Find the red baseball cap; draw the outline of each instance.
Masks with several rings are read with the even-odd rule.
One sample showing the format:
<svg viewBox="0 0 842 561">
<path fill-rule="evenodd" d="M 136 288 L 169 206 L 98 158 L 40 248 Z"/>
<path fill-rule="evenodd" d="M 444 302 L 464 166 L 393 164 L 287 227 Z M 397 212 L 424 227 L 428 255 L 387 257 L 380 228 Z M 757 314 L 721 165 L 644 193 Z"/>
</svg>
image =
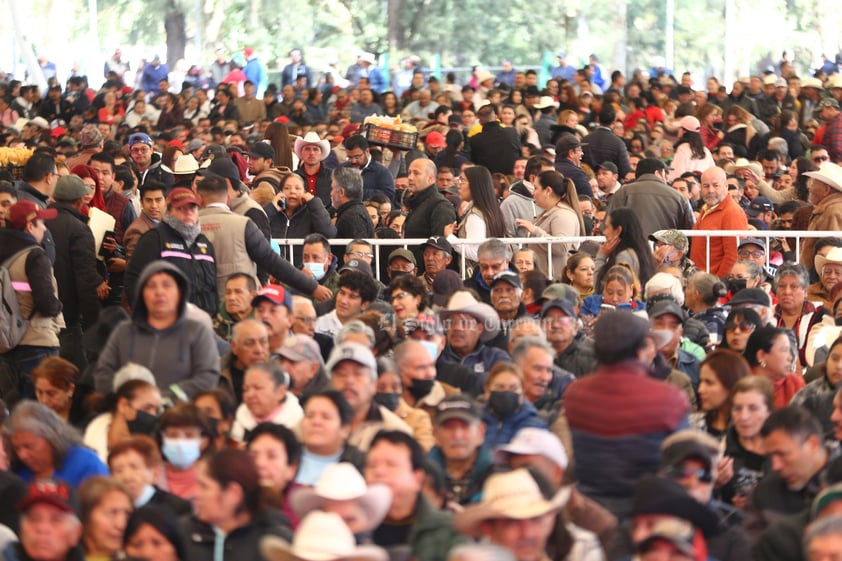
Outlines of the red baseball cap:
<svg viewBox="0 0 842 561">
<path fill-rule="evenodd" d="M 48 504 L 64 512 L 80 516 L 80 505 L 77 497 L 74 491 L 69 485 L 62 481 L 46 480 L 41 480 L 29 484 L 28 490 L 26 496 L 17 504 L 19 511 L 24 512 L 32 506 L 36 504 Z"/>
<path fill-rule="evenodd" d="M 9 208 L 9 213 L 7 219 L 8 224 L 14 229 L 23 230 L 27 224 L 38 219 L 49 220 L 56 218 L 58 212 L 55 208 L 42 209 L 33 202 L 28 200 L 24 200 L 16 203 Z"/>
<path fill-rule="evenodd" d="M 190 204 L 200 206 L 198 198 L 192 190 L 186 188 L 180 187 L 172 190 L 167 197 L 166 201 L 168 206 L 174 208 L 179 208 L 185 205 Z"/>
</svg>

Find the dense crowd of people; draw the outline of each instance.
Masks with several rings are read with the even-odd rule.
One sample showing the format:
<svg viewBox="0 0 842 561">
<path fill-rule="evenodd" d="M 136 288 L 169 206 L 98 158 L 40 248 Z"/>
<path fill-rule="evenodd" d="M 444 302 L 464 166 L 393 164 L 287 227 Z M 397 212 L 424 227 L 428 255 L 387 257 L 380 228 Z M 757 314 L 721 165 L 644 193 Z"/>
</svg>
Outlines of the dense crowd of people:
<svg viewBox="0 0 842 561">
<path fill-rule="evenodd" d="M 583 69 L 569 66 L 563 52 L 547 83 L 506 63 L 497 76 L 478 67 L 464 86 L 428 75 L 411 56 L 388 87 L 374 56 L 363 52 L 346 73 L 316 78 L 296 48 L 278 84 L 268 84 L 251 51 L 229 59 L 221 51 L 209 72 L 189 71 L 177 94 L 157 57 L 132 78 L 118 51 L 105 65 L 105 84 L 96 92 L 78 75 L 62 86 L 52 75 L 47 92 L 12 79 L 0 88 L 0 244 L 0 388 L 3 443 L 0 458 L 0 544 L 4 560 L 50 561 L 130 558 L 151 561 L 312 560 L 723 561 L 830 560 L 842 550 L 842 248 L 842 76 L 832 63 L 802 79 L 786 58 L 764 75 L 741 78 L 729 90 L 712 77 L 699 89 L 689 72 L 676 78 L 669 69 L 608 75 L 594 55 Z M 365 122 L 370 115 L 392 117 L 417 129 L 417 144 L 382 143 Z M 722 236 L 687 236 L 691 230 L 722 231 Z M 373 243 L 380 239 L 408 240 L 398 247 Z"/>
</svg>

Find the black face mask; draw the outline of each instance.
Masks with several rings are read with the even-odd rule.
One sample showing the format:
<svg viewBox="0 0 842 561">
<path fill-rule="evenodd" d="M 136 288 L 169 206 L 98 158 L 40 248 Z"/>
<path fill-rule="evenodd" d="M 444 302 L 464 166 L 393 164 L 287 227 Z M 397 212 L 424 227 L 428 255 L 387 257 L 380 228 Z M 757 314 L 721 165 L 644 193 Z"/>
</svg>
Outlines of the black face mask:
<svg viewBox="0 0 842 561">
<path fill-rule="evenodd" d="M 414 379 L 408 389 L 409 393 L 418 401 L 428 395 L 432 389 L 435 381 L 434 379 L 422 380 Z"/>
<path fill-rule="evenodd" d="M 142 410 L 137 410 L 135 419 L 127 422 L 128 428 L 131 434 L 142 434 L 149 435 L 153 434 L 159 418 Z"/>
<path fill-rule="evenodd" d="M 384 407 L 385 407 L 391 411 L 395 411 L 399 404 L 400 394 L 394 393 L 378 392 L 373 395 L 374 402 Z"/>
<path fill-rule="evenodd" d="M 508 391 L 491 391 L 489 398 L 488 403 L 492 410 L 502 419 L 508 417 L 519 408 L 520 395 L 514 392 Z"/>
<path fill-rule="evenodd" d="M 842 316 L 841 316 L 835 319 L 835 325 L 838 326 L 842 326 Z"/>
<path fill-rule="evenodd" d="M 727 281 L 727 286 L 731 293 L 735 294 L 741 290 L 746 288 L 747 280 L 745 279 L 733 279 L 729 278 Z"/>
</svg>

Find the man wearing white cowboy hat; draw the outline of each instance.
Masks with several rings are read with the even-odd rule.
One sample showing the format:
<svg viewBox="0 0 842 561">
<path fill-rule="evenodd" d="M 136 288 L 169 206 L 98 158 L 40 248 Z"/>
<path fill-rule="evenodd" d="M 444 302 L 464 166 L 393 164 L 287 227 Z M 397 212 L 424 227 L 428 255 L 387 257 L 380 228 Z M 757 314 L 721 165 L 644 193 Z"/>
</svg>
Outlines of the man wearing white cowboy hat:
<svg viewBox="0 0 842 561">
<path fill-rule="evenodd" d="M 454 526 L 461 532 L 472 537 L 482 537 L 493 544 L 502 546 L 512 551 L 518 561 L 542 561 L 549 560 L 546 550 L 548 539 L 553 529 L 554 515 L 567 503 L 571 489 L 567 487 L 548 497 L 549 486 L 542 475 L 524 468 L 489 476 L 484 484 L 481 502 L 467 507 L 454 516 Z M 570 559 L 591 559 L 586 551 L 571 552 Z"/>
<path fill-rule="evenodd" d="M 834 286 L 838 283 L 842 281 L 842 248 L 827 245 L 821 248 L 816 255 L 814 260 L 815 270 L 820 280 L 808 287 L 807 298 L 811 302 L 823 304 L 828 311 L 833 308 L 833 300 L 832 295 Z"/>
<path fill-rule="evenodd" d="M 304 518 L 298 528 L 292 543 L 275 536 L 265 536 L 259 544 L 263 557 L 269 561 L 388 561 L 389 557 L 381 547 L 368 545 L 357 546 L 353 535 L 340 516 L 331 512 L 313 511 Z"/>
<path fill-rule="evenodd" d="M 367 485 L 362 475 L 355 466 L 347 462 L 339 462 L 329 466 L 324 470 L 315 487 L 300 487 L 292 491 L 290 499 L 291 508 L 301 519 L 308 513 L 316 510 L 337 513 L 353 533 L 360 538 L 369 533 L 384 520 L 392 501 L 392 491 L 387 485 L 379 483 Z"/>
<path fill-rule="evenodd" d="M 321 199 L 326 208 L 330 206 L 331 170 L 327 169 L 323 162 L 330 154 L 331 148 L 328 140 L 320 138 L 316 132 L 310 131 L 302 138 L 296 138 L 294 145 L 294 151 L 300 162 L 299 167 L 294 171 L 305 180 L 305 185 L 309 193 Z"/>
<path fill-rule="evenodd" d="M 842 227 L 842 166 L 829 162 L 824 162 L 818 171 L 804 172 L 812 180 L 808 183 L 809 195 L 809 202 L 814 205 L 807 231 L 840 231 Z M 808 238 L 802 241 L 802 249 L 800 261 L 808 270 L 814 263 L 816 238 Z"/>
<path fill-rule="evenodd" d="M 445 326 L 447 344 L 442 353 L 442 360 L 449 362 L 462 364 L 484 380 L 485 374 L 497 363 L 512 360 L 505 351 L 487 344 L 500 333 L 500 321 L 497 312 L 489 305 L 478 301 L 471 290 L 459 289 L 452 294 L 446 308 L 438 313 Z"/>
</svg>

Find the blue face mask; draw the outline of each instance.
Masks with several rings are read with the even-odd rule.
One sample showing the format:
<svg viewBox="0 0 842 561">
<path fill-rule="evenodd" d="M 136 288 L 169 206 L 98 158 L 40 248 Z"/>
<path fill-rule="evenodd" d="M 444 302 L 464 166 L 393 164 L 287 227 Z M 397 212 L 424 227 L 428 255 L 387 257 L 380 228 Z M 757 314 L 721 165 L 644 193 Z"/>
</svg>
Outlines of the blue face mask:
<svg viewBox="0 0 842 561">
<path fill-rule="evenodd" d="M 429 352 L 434 361 L 438 359 L 438 343 L 431 341 L 422 340 L 418 342 Z"/>
<path fill-rule="evenodd" d="M 322 263 L 304 263 L 304 267 L 312 272 L 313 275 L 316 280 L 320 280 L 324 277 L 325 273 L 325 265 Z"/>
<path fill-rule="evenodd" d="M 193 465 L 200 457 L 201 453 L 200 447 L 201 443 L 200 439 L 177 439 L 163 438 L 162 453 L 175 468 L 182 469 L 186 469 Z"/>
</svg>

